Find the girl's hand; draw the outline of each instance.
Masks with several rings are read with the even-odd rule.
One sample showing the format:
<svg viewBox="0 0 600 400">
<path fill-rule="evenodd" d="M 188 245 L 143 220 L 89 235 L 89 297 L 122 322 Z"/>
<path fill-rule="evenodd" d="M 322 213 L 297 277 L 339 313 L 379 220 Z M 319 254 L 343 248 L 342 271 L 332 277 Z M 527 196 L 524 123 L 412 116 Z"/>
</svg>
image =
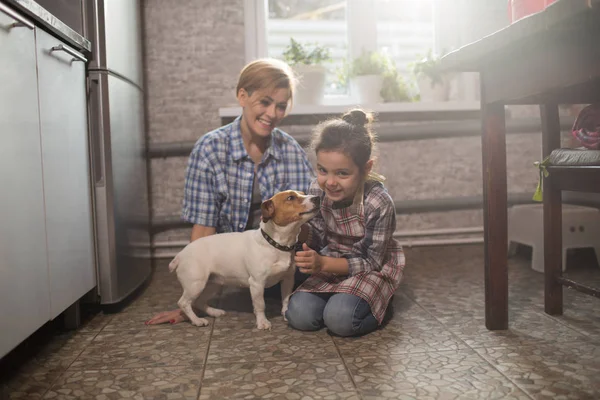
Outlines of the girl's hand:
<svg viewBox="0 0 600 400">
<path fill-rule="evenodd" d="M 313 274 L 321 271 L 322 267 L 322 256 L 307 246 L 306 243 L 303 243 L 303 251 L 296 252 L 295 259 L 295 263 L 301 272 L 308 274 Z"/>
</svg>

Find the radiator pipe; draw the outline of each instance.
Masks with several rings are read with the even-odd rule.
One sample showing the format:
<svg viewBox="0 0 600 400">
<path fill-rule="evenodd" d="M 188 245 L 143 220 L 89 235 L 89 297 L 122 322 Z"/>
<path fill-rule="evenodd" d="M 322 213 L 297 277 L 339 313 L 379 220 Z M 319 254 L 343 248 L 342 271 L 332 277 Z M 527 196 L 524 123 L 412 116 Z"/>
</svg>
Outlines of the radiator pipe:
<svg viewBox="0 0 600 400">
<path fill-rule="evenodd" d="M 391 125 L 381 125 L 377 127 L 378 137 L 378 142 L 394 142 L 401 141 L 480 136 L 481 132 L 481 120 L 463 120 L 459 121 L 432 122 Z M 148 158 L 188 157 L 194 146 L 195 141 L 187 141 L 183 142 L 149 143 Z M 541 133 L 541 123 L 539 118 L 519 118 L 517 119 L 507 119 L 506 124 L 506 130 L 508 134 Z M 295 129 L 288 132 L 303 146 L 309 145 L 312 127 L 307 129 Z M 571 129 L 574 119 L 569 117 L 562 117 L 561 122 L 561 129 L 567 131 Z"/>
<path fill-rule="evenodd" d="M 464 196 L 459 197 L 436 199 L 426 199 L 399 201 L 395 202 L 396 213 L 399 215 L 405 214 L 466 210 L 481 209 L 483 205 L 483 196 Z M 179 216 L 169 217 L 158 217 L 152 220 L 152 233 L 155 234 L 170 230 L 184 228 L 190 228 L 191 224 L 181 220 Z M 513 193 L 508 195 L 508 205 L 525 204 L 533 204 L 532 193 Z"/>
</svg>

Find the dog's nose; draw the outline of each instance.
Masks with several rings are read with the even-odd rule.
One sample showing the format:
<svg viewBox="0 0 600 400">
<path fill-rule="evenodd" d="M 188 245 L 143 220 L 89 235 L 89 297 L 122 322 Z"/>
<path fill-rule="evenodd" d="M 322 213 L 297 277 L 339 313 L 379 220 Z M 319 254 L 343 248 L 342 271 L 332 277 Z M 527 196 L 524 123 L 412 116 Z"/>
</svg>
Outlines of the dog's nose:
<svg viewBox="0 0 600 400">
<path fill-rule="evenodd" d="M 315 206 L 319 207 L 320 205 L 320 197 L 314 196 L 311 200 L 315 205 Z"/>
</svg>

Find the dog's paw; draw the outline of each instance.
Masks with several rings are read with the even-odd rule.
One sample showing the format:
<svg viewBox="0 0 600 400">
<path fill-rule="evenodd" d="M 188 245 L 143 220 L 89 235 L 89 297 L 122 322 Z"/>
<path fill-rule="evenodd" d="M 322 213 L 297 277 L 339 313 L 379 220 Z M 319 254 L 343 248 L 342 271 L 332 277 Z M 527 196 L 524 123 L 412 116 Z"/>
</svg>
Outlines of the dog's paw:
<svg viewBox="0 0 600 400">
<path fill-rule="evenodd" d="M 209 316 L 214 317 L 220 317 L 225 315 L 227 313 L 224 310 L 211 307 L 207 307 L 206 310 L 206 312 Z"/>
<path fill-rule="evenodd" d="M 287 307 L 283 307 L 285 308 L 282 308 L 281 313 L 282 316 L 284 321 L 286 322 L 289 320 L 286 317 Z"/>
<path fill-rule="evenodd" d="M 203 318 L 198 318 L 196 319 L 191 321 L 191 323 L 195 326 L 202 327 L 207 326 L 209 325 L 209 321 L 207 319 Z"/>
<path fill-rule="evenodd" d="M 260 320 L 257 320 L 257 328 L 260 330 L 271 330 L 271 324 L 268 320 L 264 319 Z"/>
</svg>

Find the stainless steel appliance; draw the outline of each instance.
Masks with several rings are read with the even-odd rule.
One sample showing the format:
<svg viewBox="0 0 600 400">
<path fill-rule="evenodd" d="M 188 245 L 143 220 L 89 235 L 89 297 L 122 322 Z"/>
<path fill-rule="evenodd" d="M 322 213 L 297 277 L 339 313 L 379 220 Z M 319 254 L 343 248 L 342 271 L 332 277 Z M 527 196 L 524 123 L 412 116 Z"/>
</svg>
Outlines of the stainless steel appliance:
<svg viewBox="0 0 600 400">
<path fill-rule="evenodd" d="M 96 242 L 98 258 L 98 287 L 101 304 L 113 304 L 123 300 L 144 282 L 151 272 L 151 261 L 147 253 L 150 247 L 149 220 L 148 173 L 146 151 L 141 31 L 141 9 L 139 0 L 93 0 L 86 4 L 84 29 L 85 35 L 92 43 L 92 59 L 88 67 L 89 113 L 91 145 L 92 173 L 95 195 Z"/>
</svg>

